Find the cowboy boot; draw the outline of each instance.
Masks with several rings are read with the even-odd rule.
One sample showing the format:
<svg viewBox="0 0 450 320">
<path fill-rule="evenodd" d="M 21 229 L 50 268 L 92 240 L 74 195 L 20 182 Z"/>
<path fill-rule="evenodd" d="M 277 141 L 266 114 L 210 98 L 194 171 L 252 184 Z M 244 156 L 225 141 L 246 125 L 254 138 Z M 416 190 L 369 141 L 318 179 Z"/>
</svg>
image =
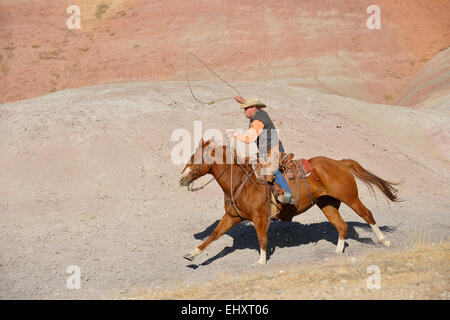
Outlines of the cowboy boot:
<svg viewBox="0 0 450 320">
<path fill-rule="evenodd" d="M 284 204 L 288 204 L 296 206 L 296 202 L 294 196 L 293 198 L 292 194 L 286 191 L 285 191 L 283 195 L 279 195 L 277 198 L 280 203 Z"/>
</svg>

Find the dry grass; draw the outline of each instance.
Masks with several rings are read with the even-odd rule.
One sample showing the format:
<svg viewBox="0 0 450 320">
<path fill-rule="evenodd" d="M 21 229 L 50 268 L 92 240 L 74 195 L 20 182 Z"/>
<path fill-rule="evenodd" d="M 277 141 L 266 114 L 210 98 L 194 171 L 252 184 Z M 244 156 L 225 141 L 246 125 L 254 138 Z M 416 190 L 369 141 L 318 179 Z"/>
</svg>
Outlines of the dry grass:
<svg viewBox="0 0 450 320">
<path fill-rule="evenodd" d="M 403 77 L 394 72 L 388 72 L 388 76 L 392 78 L 400 79 Z"/>
<path fill-rule="evenodd" d="M 54 49 L 56 50 L 48 51 L 47 51 L 39 53 L 39 59 L 48 60 L 54 59 L 58 59 L 59 55 L 60 54 L 64 51 L 60 49 Z"/>
<path fill-rule="evenodd" d="M 104 15 L 111 5 L 111 3 L 102 3 L 98 5 L 96 10 L 95 15 L 97 19 L 101 19 L 103 15 Z"/>
<path fill-rule="evenodd" d="M 250 274 L 236 276 L 224 274 L 218 277 L 215 281 L 193 285 L 179 282 L 163 289 L 149 290 L 137 294 L 132 299 L 446 299 L 450 299 L 449 276 L 449 264 L 450 242 L 444 241 L 430 242 L 426 232 L 420 232 L 412 235 L 413 239 L 411 247 L 405 250 L 393 252 L 379 249 L 359 258 L 342 258 L 318 264 L 267 272 L 262 269 Z M 374 274 L 366 269 L 372 265 L 378 266 L 381 273 L 381 289 L 368 289 L 367 280 Z"/>
<path fill-rule="evenodd" d="M 5 75 L 7 75 L 10 69 L 10 68 L 4 65 L 1 67 L 1 72 Z"/>
<path fill-rule="evenodd" d="M 16 47 L 10 44 L 8 46 L 3 48 L 4 49 L 10 51 L 12 51 L 16 49 Z"/>
</svg>

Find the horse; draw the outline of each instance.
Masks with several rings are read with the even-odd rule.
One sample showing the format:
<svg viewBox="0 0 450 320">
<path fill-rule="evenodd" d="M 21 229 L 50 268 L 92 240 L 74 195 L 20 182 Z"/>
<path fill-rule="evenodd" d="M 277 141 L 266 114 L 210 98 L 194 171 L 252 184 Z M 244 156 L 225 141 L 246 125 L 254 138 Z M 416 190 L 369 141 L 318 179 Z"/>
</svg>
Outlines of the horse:
<svg viewBox="0 0 450 320">
<path fill-rule="evenodd" d="M 225 213 L 219 223 L 206 240 L 184 257 L 188 260 L 192 261 L 211 244 L 235 225 L 245 220 L 252 221 L 257 234 L 260 250 L 260 256 L 256 264 L 261 265 L 266 264 L 267 231 L 270 223 L 268 208 L 268 199 L 265 186 L 256 182 L 255 175 L 250 175 L 253 171 L 251 164 L 247 161 L 241 164 L 235 157 L 230 162 L 229 151 L 225 145 L 217 146 L 213 140 L 201 141 L 182 171 L 179 180 L 181 186 L 190 187 L 195 180 L 207 174 L 212 175 L 224 192 L 225 208 Z M 400 201 L 397 195 L 398 190 L 394 187 L 398 184 L 384 180 L 363 168 L 358 162 L 350 159 L 336 160 L 323 156 L 317 156 L 308 160 L 312 168 L 313 174 L 306 178 L 310 188 L 309 196 L 304 192 L 296 200 L 293 216 L 303 213 L 314 205 L 318 206 L 329 221 L 338 231 L 338 239 L 336 247 L 336 254 L 343 254 L 348 226 L 339 213 L 339 208 L 342 202 L 352 209 L 369 224 L 379 241 L 386 246 L 391 246 L 392 242 L 386 239 L 377 225 L 371 212 L 361 201 L 358 196 L 358 190 L 355 177 L 362 181 L 371 189 L 375 186 L 392 202 Z M 234 199 L 233 194 L 240 185 L 241 191 L 238 198 Z M 288 181 L 292 190 L 294 190 L 294 182 Z"/>
</svg>

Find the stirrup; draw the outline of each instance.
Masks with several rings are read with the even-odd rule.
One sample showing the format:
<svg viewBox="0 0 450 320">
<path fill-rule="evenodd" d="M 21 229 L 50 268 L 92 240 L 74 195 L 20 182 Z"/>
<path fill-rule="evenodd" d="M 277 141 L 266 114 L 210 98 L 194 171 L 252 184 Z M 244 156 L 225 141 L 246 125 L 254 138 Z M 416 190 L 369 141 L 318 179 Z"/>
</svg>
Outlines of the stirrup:
<svg viewBox="0 0 450 320">
<path fill-rule="evenodd" d="M 285 204 L 289 204 L 294 205 L 295 203 L 295 199 L 292 195 L 292 194 L 288 192 L 284 192 L 284 194 L 283 195 L 279 195 L 278 198 L 277 198 L 280 203 Z"/>
</svg>

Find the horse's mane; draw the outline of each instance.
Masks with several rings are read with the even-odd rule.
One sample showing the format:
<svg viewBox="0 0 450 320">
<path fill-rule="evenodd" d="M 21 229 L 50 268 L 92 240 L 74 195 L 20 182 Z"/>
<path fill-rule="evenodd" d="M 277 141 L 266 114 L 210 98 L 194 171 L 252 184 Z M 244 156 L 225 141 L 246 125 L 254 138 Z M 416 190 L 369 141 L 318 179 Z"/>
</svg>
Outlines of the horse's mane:
<svg viewBox="0 0 450 320">
<path fill-rule="evenodd" d="M 234 164 L 239 163 L 239 164 L 248 166 L 256 162 L 256 155 L 252 157 L 248 155 L 242 154 L 241 149 L 240 151 L 234 143 L 229 143 L 230 140 L 227 140 L 225 144 L 222 140 L 217 141 L 209 139 L 211 140 L 206 141 L 204 145 L 208 144 L 211 148 L 217 149 L 221 148 L 222 150 L 222 154 L 225 155 L 229 152 L 231 151 L 233 152 L 233 156 Z"/>
</svg>

